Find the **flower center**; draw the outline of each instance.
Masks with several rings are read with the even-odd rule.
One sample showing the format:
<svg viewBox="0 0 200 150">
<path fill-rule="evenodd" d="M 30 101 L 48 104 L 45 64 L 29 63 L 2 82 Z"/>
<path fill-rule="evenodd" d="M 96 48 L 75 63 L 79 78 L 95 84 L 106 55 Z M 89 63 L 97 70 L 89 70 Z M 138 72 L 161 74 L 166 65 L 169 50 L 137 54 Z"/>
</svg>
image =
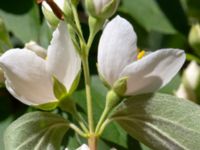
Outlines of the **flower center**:
<svg viewBox="0 0 200 150">
<path fill-rule="evenodd" d="M 143 58 L 145 54 L 145 51 L 143 50 L 139 52 L 137 56 L 137 60 L 139 60 Z"/>
</svg>

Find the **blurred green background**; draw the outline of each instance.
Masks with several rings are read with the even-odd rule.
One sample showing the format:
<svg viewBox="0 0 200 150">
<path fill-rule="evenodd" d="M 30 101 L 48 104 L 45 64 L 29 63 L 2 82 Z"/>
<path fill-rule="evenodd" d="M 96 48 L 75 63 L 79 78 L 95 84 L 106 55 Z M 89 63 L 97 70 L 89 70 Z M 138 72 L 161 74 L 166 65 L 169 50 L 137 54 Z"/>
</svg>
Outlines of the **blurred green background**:
<svg viewBox="0 0 200 150">
<path fill-rule="evenodd" d="M 138 46 L 142 49 L 154 51 L 154 50 L 167 47 L 184 49 L 187 53 L 195 57 L 200 56 L 200 50 L 198 51 L 192 49 L 188 42 L 188 37 L 189 31 L 192 25 L 200 21 L 200 0 L 122 0 L 119 8 L 116 14 L 118 14 L 129 20 L 133 25 L 138 37 Z M 0 54 L 13 47 L 23 47 L 26 42 L 33 40 L 46 48 L 49 44 L 51 38 L 52 30 L 48 26 L 41 12 L 41 8 L 32 0 L 0 0 L 0 19 L 5 23 L 5 27 L 8 32 L 4 36 L 0 28 Z M 3 83 L 0 90 L 0 150 L 3 150 L 3 133 L 8 125 L 14 120 L 26 112 L 31 111 L 35 109 L 29 108 L 13 98 L 6 90 Z M 110 147 L 115 147 L 120 150 L 145 150 L 149 149 L 129 136 L 116 124 L 111 124 L 105 132 L 102 139 L 99 144 L 101 149 L 107 149 Z M 101 33 L 99 33 L 94 42 L 90 56 L 90 66 L 92 74 L 93 74 L 92 87 L 93 96 L 96 97 L 94 104 L 97 108 L 95 111 L 96 120 L 100 114 L 104 106 L 104 100 L 107 89 L 102 84 L 97 77 L 96 61 L 98 41 Z M 67 134 L 66 138 L 63 142 L 63 145 L 68 145 L 68 147 L 75 148 L 83 139 L 76 136 L 72 131 Z M 85 37 L 87 38 L 88 34 L 87 15 L 84 11 L 84 7 L 83 3 L 80 3 L 79 8 L 79 12 Z M 161 92 L 172 94 L 178 87 L 181 80 L 178 74 L 173 81 L 168 86 L 161 90 Z M 79 90 L 73 95 L 78 99 L 83 97 L 84 93 L 82 81 L 79 86 Z M 82 98 L 78 103 L 80 104 L 80 108 L 84 113 L 85 103 Z"/>
</svg>

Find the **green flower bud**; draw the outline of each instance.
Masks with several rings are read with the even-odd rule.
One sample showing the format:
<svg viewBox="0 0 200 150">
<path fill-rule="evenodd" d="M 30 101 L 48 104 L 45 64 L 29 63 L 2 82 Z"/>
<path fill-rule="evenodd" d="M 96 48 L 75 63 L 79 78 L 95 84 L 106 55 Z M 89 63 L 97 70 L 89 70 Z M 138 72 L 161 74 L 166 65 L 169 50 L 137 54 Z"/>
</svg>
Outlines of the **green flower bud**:
<svg viewBox="0 0 200 150">
<path fill-rule="evenodd" d="M 115 12 L 119 4 L 119 1 L 121 0 L 85 0 L 85 3 L 88 13 L 95 18 L 107 19 L 108 18 L 112 16 Z"/>
<path fill-rule="evenodd" d="M 121 78 L 114 83 L 113 89 L 118 95 L 123 96 L 125 93 L 127 89 L 127 81 L 128 77 L 125 77 Z"/>
<path fill-rule="evenodd" d="M 72 22 L 73 18 L 73 15 L 71 7 L 71 2 L 70 4 L 69 0 L 55 0 L 53 1 L 54 0 L 50 1 L 52 3 L 47 3 L 47 1 L 43 1 L 42 4 L 42 10 L 45 17 L 48 23 L 52 28 L 56 28 L 60 20 L 64 20 L 65 19 L 68 23 Z"/>
<path fill-rule="evenodd" d="M 110 111 L 111 110 L 121 101 L 121 98 L 115 91 L 111 90 L 107 93 L 106 100 L 106 109 Z"/>
<path fill-rule="evenodd" d="M 198 54 L 200 55 L 200 25 L 198 24 L 194 24 L 196 25 L 193 25 L 190 31 L 189 36 L 189 43 L 191 46 L 197 53 Z"/>
</svg>

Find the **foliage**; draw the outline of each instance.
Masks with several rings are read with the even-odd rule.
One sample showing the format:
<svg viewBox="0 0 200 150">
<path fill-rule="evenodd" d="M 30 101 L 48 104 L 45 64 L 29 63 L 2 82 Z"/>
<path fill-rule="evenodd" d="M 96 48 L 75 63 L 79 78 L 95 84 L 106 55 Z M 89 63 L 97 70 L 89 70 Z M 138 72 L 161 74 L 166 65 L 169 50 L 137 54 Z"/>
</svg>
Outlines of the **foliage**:
<svg viewBox="0 0 200 150">
<path fill-rule="evenodd" d="M 170 83 L 155 94 L 138 95 L 133 97 L 125 97 L 119 106 L 107 116 L 109 121 L 106 127 L 102 129 L 102 135 L 99 140 L 98 144 L 98 148 L 107 150 L 113 147 L 120 150 L 126 150 L 131 149 L 138 150 L 163 149 L 186 149 L 197 150 L 200 146 L 198 142 L 200 138 L 199 131 L 199 106 L 187 100 L 180 99 L 173 96 L 182 81 L 180 72 Z M 82 133 L 77 133 L 72 130 L 67 130 L 77 128 L 68 123 L 71 121 L 79 125 L 80 120 L 84 122 L 81 126 L 84 131 L 85 120 L 87 120 L 87 107 L 85 90 L 84 85 L 84 72 L 82 72 L 77 90 L 72 94 L 72 98 L 76 101 L 78 110 L 81 114 L 72 114 L 61 111 L 62 107 L 57 109 L 52 112 L 38 112 L 36 108 L 25 106 L 14 98 L 7 92 L 2 80 L 1 82 L 0 97 L 1 101 L 0 110 L 0 149 L 12 150 L 17 147 L 20 150 L 26 150 L 27 148 L 34 147 L 39 150 L 46 149 L 59 149 L 62 141 L 62 148 L 67 147 L 72 150 L 87 142 L 83 137 L 88 137 Z M 187 54 L 188 61 L 194 60 L 199 63 L 200 50 L 194 50 L 188 41 L 189 30 L 192 25 L 200 20 L 200 5 L 199 0 L 125 0 L 120 2 L 116 13 L 131 21 L 138 36 L 138 44 L 141 49 L 145 49 L 153 51 L 162 47 L 170 47 L 184 49 Z M 34 0 L 20 0 L 17 2 L 10 0 L 3 0 L 0 5 L 0 53 L 2 54 L 9 49 L 13 47 L 23 47 L 24 44 L 32 40 L 44 47 L 47 48 L 52 37 L 53 28 L 50 28 L 41 11 L 41 6 L 36 4 Z M 97 50 L 100 34 L 98 33 L 91 45 L 90 57 L 89 58 L 90 71 L 92 75 L 91 80 L 91 93 L 93 100 L 94 125 L 97 125 L 106 104 L 106 95 L 109 90 L 98 77 L 98 73 L 96 65 Z M 76 39 L 89 38 L 89 27 L 86 23 L 87 15 L 84 10 L 84 3 L 79 3 L 78 9 L 83 35 L 80 32 L 73 37 L 73 43 L 78 46 L 82 44 Z M 66 90 L 60 81 L 54 78 L 54 89 L 57 99 L 66 94 Z M 45 105 L 54 109 L 59 104 Z M 77 33 L 78 28 L 74 30 L 71 30 L 71 34 Z M 96 23 L 102 24 L 101 20 L 92 20 Z M 103 18 L 107 14 L 113 14 L 105 11 Z M 199 89 L 194 92 L 198 93 Z"/>
</svg>

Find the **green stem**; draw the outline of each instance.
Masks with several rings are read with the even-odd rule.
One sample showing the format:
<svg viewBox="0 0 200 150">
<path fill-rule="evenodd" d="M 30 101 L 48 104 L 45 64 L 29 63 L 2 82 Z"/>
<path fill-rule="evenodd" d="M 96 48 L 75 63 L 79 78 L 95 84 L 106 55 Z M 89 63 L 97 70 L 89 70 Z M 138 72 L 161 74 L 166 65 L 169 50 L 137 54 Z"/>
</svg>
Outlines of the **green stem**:
<svg viewBox="0 0 200 150">
<path fill-rule="evenodd" d="M 88 54 L 90 49 L 92 45 L 94 38 L 96 34 L 90 33 L 87 43 L 87 56 Z"/>
<path fill-rule="evenodd" d="M 77 112 L 76 117 L 78 122 L 81 127 L 85 133 L 88 133 L 89 132 L 86 126 L 85 125 L 85 121 L 82 116 L 78 113 Z"/>
<path fill-rule="evenodd" d="M 79 38 L 82 40 L 80 40 L 81 44 L 84 43 L 85 43 L 85 39 L 84 39 L 82 31 L 81 26 L 79 19 L 79 18 L 76 7 L 73 5 L 72 6 L 72 10 L 74 17 L 74 18 L 78 31 Z"/>
<path fill-rule="evenodd" d="M 102 125 L 107 118 L 108 114 L 109 114 L 110 110 L 105 108 L 101 116 L 96 128 L 95 133 L 97 133 L 97 135 L 100 135 L 99 132 Z"/>
<path fill-rule="evenodd" d="M 73 123 L 69 123 L 69 127 L 75 131 L 76 132 L 83 137 L 87 137 L 87 134 L 86 134 L 79 128 L 74 124 Z"/>
<path fill-rule="evenodd" d="M 121 99 L 121 98 L 114 90 L 110 90 L 107 94 L 106 98 L 106 102 L 104 110 L 97 125 L 95 132 L 95 134 L 99 135 L 102 133 L 100 133 L 102 129 L 101 129 L 106 119 L 107 121 L 108 119 L 108 115 L 109 117 L 110 112 L 112 112 L 114 108 L 118 105 Z"/>
<path fill-rule="evenodd" d="M 105 128 L 111 121 L 110 119 L 106 119 L 101 125 L 97 133 L 97 135 L 101 135 L 103 132 Z"/>
<path fill-rule="evenodd" d="M 90 77 L 89 68 L 88 59 L 87 55 L 85 58 L 83 55 L 82 60 L 83 68 L 84 72 L 85 84 L 86 91 L 87 105 L 88 122 L 89 126 L 89 132 L 92 133 L 94 132 L 93 114 L 93 107 L 92 102 L 90 82 Z"/>
</svg>

